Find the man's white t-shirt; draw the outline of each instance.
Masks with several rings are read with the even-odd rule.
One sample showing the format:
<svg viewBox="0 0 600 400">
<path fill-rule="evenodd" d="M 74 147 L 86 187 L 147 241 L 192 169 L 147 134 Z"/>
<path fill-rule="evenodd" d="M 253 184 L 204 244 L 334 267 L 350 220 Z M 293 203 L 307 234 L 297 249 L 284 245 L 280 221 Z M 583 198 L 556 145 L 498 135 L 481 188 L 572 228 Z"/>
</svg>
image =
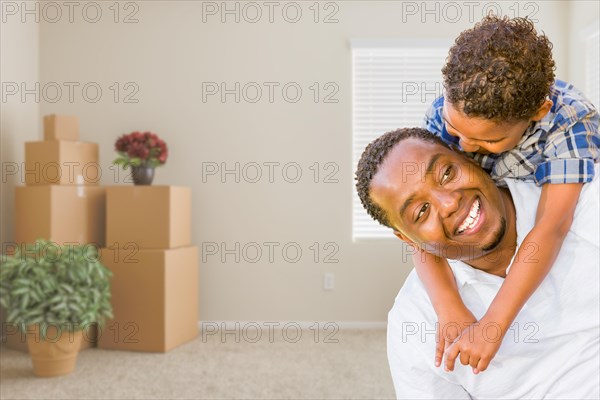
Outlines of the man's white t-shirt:
<svg viewBox="0 0 600 400">
<path fill-rule="evenodd" d="M 545 398 L 600 399 L 600 203 L 599 178 L 592 182 L 584 185 L 574 216 L 574 221 L 554 265 L 548 275 L 520 312 L 487 370 L 477 375 L 473 374 L 470 366 L 463 366 L 457 358 L 454 372 L 445 372 L 442 366 L 438 368 L 434 367 L 436 315 L 422 284 L 413 269 L 400 291 L 388 316 L 388 358 L 396 392 L 398 398 L 457 399 L 540 399 Z M 463 301 L 478 319 L 484 314 L 503 282 L 503 278 L 473 268 L 459 261 L 449 260 Z M 534 225 L 537 206 L 541 189 L 531 183 L 506 179 L 515 205 L 519 245 Z M 495 326 L 490 326 L 486 331 L 491 341 L 497 336 Z M 532 246 L 527 253 L 528 260 L 535 260 L 536 247 Z"/>
</svg>

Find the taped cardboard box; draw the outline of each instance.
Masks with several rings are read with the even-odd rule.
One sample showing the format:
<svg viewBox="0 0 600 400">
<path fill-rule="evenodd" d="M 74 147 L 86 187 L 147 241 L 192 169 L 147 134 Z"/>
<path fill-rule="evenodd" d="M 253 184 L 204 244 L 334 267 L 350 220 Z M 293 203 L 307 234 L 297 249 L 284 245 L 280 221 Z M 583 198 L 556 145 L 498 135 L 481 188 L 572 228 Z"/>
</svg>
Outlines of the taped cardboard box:
<svg viewBox="0 0 600 400">
<path fill-rule="evenodd" d="M 64 140 L 77 141 L 79 138 L 79 120 L 77 116 L 52 114 L 44 116 L 44 140 Z"/>
<path fill-rule="evenodd" d="M 189 246 L 191 242 L 191 189 L 187 187 L 169 186 L 111 186 L 107 188 L 106 221 L 106 246 L 124 248 L 134 246 L 144 249 L 162 249 Z"/>
<path fill-rule="evenodd" d="M 99 151 L 97 143 L 81 142 L 61 140 L 25 142 L 25 164 L 22 173 L 26 185 L 67 184 L 74 184 L 96 185 L 100 180 L 102 173 L 99 163 Z"/>
<path fill-rule="evenodd" d="M 67 243 L 87 244 L 92 243 L 99 248 L 104 247 L 105 231 L 105 187 L 78 185 L 45 185 L 43 186 L 28 186 L 16 187 L 15 194 L 15 208 L 14 235 L 16 244 L 31 243 L 40 238 L 46 239 L 63 245 Z"/>
<path fill-rule="evenodd" d="M 198 303 L 198 250 L 196 245 L 174 249 L 150 250 L 101 249 L 102 263 L 114 273 L 111 282 L 111 300 L 114 317 L 98 332 L 98 348 L 150 352 L 166 352 L 177 346 L 194 339 L 198 333 L 199 308 Z"/>
</svg>

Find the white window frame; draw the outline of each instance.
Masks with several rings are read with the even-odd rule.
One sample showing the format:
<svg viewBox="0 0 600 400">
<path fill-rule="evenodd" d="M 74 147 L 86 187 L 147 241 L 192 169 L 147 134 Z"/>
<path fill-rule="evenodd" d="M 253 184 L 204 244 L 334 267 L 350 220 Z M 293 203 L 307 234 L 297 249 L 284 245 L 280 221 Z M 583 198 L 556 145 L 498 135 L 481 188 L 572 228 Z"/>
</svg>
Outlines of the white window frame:
<svg viewBox="0 0 600 400">
<path fill-rule="evenodd" d="M 600 110 L 600 20 L 596 20 L 596 21 L 583 30 L 581 35 L 583 38 L 586 57 L 585 58 L 585 86 L 584 91 L 587 98 L 593 103 L 596 108 Z"/>
<path fill-rule="evenodd" d="M 352 60 L 352 86 L 353 132 L 352 143 L 353 149 L 352 194 L 352 242 L 375 239 L 396 239 L 390 229 L 381 225 L 370 217 L 362 205 L 356 192 L 354 175 L 360 155 L 368 143 L 387 131 L 398 128 L 421 126 L 427 108 L 442 90 L 442 79 L 441 70 L 453 41 L 446 39 L 418 39 L 412 40 L 395 39 L 391 40 L 351 40 Z M 426 58 L 437 60 L 439 55 L 439 61 L 423 61 L 430 70 L 416 70 L 414 67 L 405 80 L 401 68 L 411 71 L 410 65 L 404 64 L 404 59 L 408 56 L 418 57 L 421 52 Z M 382 78 L 373 79 L 373 75 L 369 76 L 369 62 L 363 60 L 371 56 L 375 60 L 372 65 L 376 68 L 383 68 L 386 73 Z M 382 89 L 378 82 L 385 82 L 387 78 L 390 83 L 390 88 Z M 390 106 L 382 107 L 382 101 L 386 103 L 388 98 Z M 385 70 L 386 61 L 392 67 Z M 397 73 L 393 70 L 394 65 L 399 68 Z M 431 80 L 422 77 L 437 76 Z M 409 97 L 407 93 L 410 88 L 412 92 Z M 380 107 L 379 112 L 372 107 Z M 394 104 L 398 106 L 396 112 Z"/>
</svg>

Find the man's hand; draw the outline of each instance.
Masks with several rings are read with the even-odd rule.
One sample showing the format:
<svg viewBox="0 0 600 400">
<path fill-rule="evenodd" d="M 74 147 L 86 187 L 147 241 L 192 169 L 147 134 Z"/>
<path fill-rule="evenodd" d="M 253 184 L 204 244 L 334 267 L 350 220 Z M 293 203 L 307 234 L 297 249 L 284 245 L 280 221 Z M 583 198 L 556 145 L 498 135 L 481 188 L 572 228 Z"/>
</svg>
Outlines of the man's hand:
<svg viewBox="0 0 600 400">
<path fill-rule="evenodd" d="M 474 374 L 485 371 L 493 358 L 496 354 L 501 344 L 505 334 L 500 327 L 500 325 L 483 317 L 480 321 L 464 329 L 459 338 L 454 341 L 445 351 L 446 360 L 445 367 L 447 371 L 453 371 L 456 358 L 460 355 L 460 362 L 464 365 L 470 365 L 473 369 Z"/>
<path fill-rule="evenodd" d="M 455 341 L 460 335 L 466 327 L 476 322 L 476 319 L 467 307 L 462 304 L 453 306 L 451 310 L 438 314 L 438 322 L 436 336 L 435 367 L 439 367 L 441 365 L 445 348 Z"/>
</svg>

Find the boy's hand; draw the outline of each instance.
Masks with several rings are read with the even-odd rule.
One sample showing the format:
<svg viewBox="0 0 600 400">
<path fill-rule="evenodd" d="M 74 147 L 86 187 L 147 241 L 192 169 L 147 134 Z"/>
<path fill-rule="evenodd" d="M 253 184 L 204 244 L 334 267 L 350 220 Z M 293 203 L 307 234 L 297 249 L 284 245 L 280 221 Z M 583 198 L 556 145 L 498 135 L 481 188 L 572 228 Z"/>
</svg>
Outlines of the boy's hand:
<svg viewBox="0 0 600 400">
<path fill-rule="evenodd" d="M 453 371 L 456 358 L 460 355 L 460 362 L 464 365 L 470 365 L 473 369 L 474 374 L 485 371 L 493 358 L 496 354 L 501 344 L 505 334 L 497 323 L 490 321 L 483 317 L 480 321 L 464 329 L 459 338 L 454 341 L 445 351 L 446 360 L 445 367 L 447 371 Z"/>
<path fill-rule="evenodd" d="M 441 365 L 445 348 L 455 341 L 466 327 L 476 322 L 476 319 L 467 307 L 462 304 L 454 306 L 451 310 L 438 314 L 438 322 L 436 336 L 435 367 L 439 367 Z"/>
</svg>

